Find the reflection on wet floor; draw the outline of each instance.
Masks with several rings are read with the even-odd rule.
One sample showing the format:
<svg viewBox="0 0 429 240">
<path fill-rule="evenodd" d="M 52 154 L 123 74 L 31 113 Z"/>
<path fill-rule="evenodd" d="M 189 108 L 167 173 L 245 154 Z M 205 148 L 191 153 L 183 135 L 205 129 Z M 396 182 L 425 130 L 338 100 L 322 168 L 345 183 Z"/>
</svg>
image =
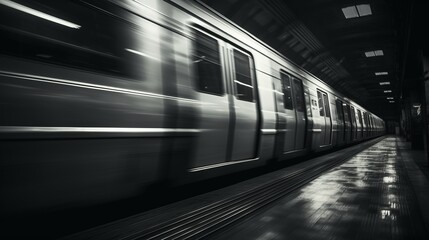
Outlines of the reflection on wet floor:
<svg viewBox="0 0 429 240">
<path fill-rule="evenodd" d="M 275 206 L 248 221 L 216 238 L 229 239 L 368 239 L 427 239 L 427 234 L 423 224 L 416 198 L 411 186 L 409 178 L 398 150 L 401 140 L 394 137 L 389 137 L 358 154 L 345 163 L 324 174 L 294 193 L 284 198 Z"/>
</svg>

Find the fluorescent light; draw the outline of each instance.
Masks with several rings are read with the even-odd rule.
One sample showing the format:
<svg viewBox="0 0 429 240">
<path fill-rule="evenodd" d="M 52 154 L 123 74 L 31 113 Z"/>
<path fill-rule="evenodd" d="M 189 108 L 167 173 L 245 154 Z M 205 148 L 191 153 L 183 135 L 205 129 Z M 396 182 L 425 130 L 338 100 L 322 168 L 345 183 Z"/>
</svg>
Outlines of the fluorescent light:
<svg viewBox="0 0 429 240">
<path fill-rule="evenodd" d="M 389 90 L 384 90 L 384 93 L 391 93 L 393 91 Z"/>
<path fill-rule="evenodd" d="M 371 15 L 372 13 L 371 9 L 369 4 L 361 4 L 356 6 L 359 14 L 361 17 L 364 16 Z"/>
<path fill-rule="evenodd" d="M 382 50 L 376 50 L 374 51 L 376 56 L 383 56 L 384 54 Z"/>
<path fill-rule="evenodd" d="M 0 0 L 0 4 L 1 4 L 19 11 L 38 17 L 58 24 L 72 28 L 77 29 L 81 28 L 81 26 L 73 23 L 48 14 L 42 12 L 25 6 L 14 2 L 9 0 Z"/>
<path fill-rule="evenodd" d="M 388 82 L 379 82 L 380 85 L 390 85 L 390 82 L 386 81 Z"/>
<path fill-rule="evenodd" d="M 361 17 L 369 15 L 373 14 L 372 13 L 371 9 L 369 4 L 362 4 L 360 5 L 355 5 L 343 8 L 342 7 L 342 11 L 346 19 L 353 18 Z"/>
<path fill-rule="evenodd" d="M 373 51 L 367 51 L 369 52 L 365 52 L 365 56 L 368 57 L 374 57 L 375 56 L 375 52 Z"/>
<path fill-rule="evenodd" d="M 384 75 L 388 75 L 388 72 L 375 72 L 376 77 L 377 76 Z"/>
<path fill-rule="evenodd" d="M 395 98 L 391 97 L 388 97 L 385 99 L 389 100 L 393 100 Z"/>
<path fill-rule="evenodd" d="M 395 103 L 395 101 L 389 101 L 389 103 Z"/>
<path fill-rule="evenodd" d="M 359 17 L 357 10 L 355 6 L 349 6 L 351 7 L 342 8 L 342 11 L 346 19 Z"/>
<path fill-rule="evenodd" d="M 384 54 L 382 50 L 375 50 L 373 51 L 369 51 L 365 52 L 365 56 L 368 57 L 383 56 Z"/>
</svg>

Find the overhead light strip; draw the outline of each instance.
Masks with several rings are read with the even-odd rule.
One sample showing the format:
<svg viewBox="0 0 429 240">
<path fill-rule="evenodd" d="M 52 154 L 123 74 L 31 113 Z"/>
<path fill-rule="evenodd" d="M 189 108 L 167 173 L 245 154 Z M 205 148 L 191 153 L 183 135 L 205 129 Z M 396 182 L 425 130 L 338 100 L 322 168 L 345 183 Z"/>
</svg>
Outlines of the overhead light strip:
<svg viewBox="0 0 429 240">
<path fill-rule="evenodd" d="M 357 10 L 355 6 L 349 6 L 351 7 L 342 8 L 343 13 L 346 19 L 359 17 Z"/>
<path fill-rule="evenodd" d="M 372 15 L 372 13 L 371 8 L 369 4 L 359 4 L 361 5 L 356 5 L 358 12 L 360 17 L 371 15 Z"/>
<path fill-rule="evenodd" d="M 372 15 L 370 4 L 362 4 L 358 5 L 355 5 L 343 8 L 342 7 L 342 11 L 346 19 L 361 17 L 365 16 Z"/>
<path fill-rule="evenodd" d="M 383 56 L 384 56 L 384 54 L 383 50 L 375 50 L 373 51 L 369 51 L 365 52 L 365 56 L 368 57 Z"/>
<path fill-rule="evenodd" d="M 368 57 L 374 57 L 375 56 L 375 52 L 373 51 L 367 51 L 369 52 L 365 52 L 365 56 Z"/>
<path fill-rule="evenodd" d="M 374 51 L 376 56 L 383 56 L 384 54 L 383 50 L 376 50 Z"/>
<path fill-rule="evenodd" d="M 81 28 L 81 26 L 68 21 L 62 19 L 42 12 L 28 7 L 9 0 L 0 0 L 0 4 L 14 9 L 34 16 L 53 22 L 58 24 L 72 28 L 77 29 Z"/>
<path fill-rule="evenodd" d="M 379 85 L 390 85 L 390 82 L 386 81 L 387 82 L 379 82 Z"/>
<path fill-rule="evenodd" d="M 384 75 L 388 75 L 388 72 L 375 72 L 375 75 L 378 76 Z"/>
</svg>

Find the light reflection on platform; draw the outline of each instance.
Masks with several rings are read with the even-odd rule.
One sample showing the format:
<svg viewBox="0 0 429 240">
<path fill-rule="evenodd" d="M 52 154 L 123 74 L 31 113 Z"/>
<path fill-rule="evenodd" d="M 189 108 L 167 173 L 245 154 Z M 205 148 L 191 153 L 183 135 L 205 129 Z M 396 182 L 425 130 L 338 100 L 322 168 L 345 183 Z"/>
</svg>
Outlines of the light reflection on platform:
<svg viewBox="0 0 429 240">
<path fill-rule="evenodd" d="M 416 204 L 416 200 L 400 155 L 397 149 L 398 138 L 389 137 L 358 154 L 345 163 L 333 169 L 329 172 L 319 177 L 298 191 L 282 200 L 278 205 L 268 210 L 252 220 L 242 225 L 235 231 L 224 237 L 231 239 L 245 238 L 260 239 L 404 239 L 421 237 L 422 231 L 422 225 Z"/>
</svg>

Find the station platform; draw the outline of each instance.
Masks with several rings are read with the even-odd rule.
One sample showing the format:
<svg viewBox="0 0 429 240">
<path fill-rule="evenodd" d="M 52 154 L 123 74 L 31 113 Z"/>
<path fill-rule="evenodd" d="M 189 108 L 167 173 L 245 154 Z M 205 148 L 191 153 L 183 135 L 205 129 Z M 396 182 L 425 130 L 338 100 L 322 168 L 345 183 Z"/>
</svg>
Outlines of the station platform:
<svg viewBox="0 0 429 240">
<path fill-rule="evenodd" d="M 65 239 L 243 239 L 424 239 L 429 239 L 429 170 L 421 152 L 410 150 L 409 144 L 399 137 L 393 136 L 386 136 L 319 157 L 218 190 L 188 199 L 92 229 L 65 237 Z"/>
<path fill-rule="evenodd" d="M 223 239 L 387 239 L 429 239 L 427 232 L 429 186 L 428 181 L 414 162 L 405 142 L 395 137 L 389 137 L 361 152 L 343 164 L 334 168 L 297 191 L 279 201 L 276 205 L 247 222 L 220 236 Z"/>
</svg>

